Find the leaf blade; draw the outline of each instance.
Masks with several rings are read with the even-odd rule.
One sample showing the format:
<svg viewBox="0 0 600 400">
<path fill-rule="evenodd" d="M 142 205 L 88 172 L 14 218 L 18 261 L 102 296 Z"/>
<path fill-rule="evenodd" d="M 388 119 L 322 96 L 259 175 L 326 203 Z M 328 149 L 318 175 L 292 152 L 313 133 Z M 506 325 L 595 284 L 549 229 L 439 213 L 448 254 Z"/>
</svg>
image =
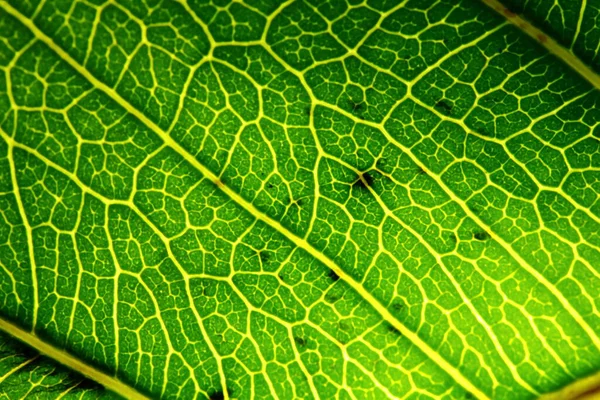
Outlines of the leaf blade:
<svg viewBox="0 0 600 400">
<path fill-rule="evenodd" d="M 159 246 L 164 250 L 159 251 L 168 255 L 169 259 L 177 260 L 168 243 L 171 243 L 171 239 L 181 237 L 185 225 L 177 222 L 180 221 L 186 210 L 190 208 L 185 205 L 177 204 L 183 193 L 192 189 L 195 194 L 199 186 L 194 187 L 194 184 L 199 178 L 195 176 L 192 170 L 200 171 L 203 176 L 210 178 L 208 180 L 214 182 L 227 197 L 242 205 L 244 210 L 250 210 L 250 215 L 254 216 L 267 223 L 264 225 L 274 228 L 299 248 L 303 249 L 326 266 L 332 268 L 335 276 L 342 277 L 344 282 L 350 282 L 355 292 L 366 298 L 368 302 L 391 323 L 394 329 L 408 335 L 414 343 L 417 343 L 422 349 L 425 349 L 430 358 L 435 360 L 448 370 L 456 370 L 444 357 L 431 350 L 431 345 L 427 344 L 421 337 L 425 333 L 414 334 L 411 330 L 398 322 L 397 316 L 395 316 L 381 304 L 382 299 L 376 299 L 356 280 L 361 281 L 364 277 L 360 271 L 353 271 L 353 267 L 346 265 L 345 261 L 335 256 L 335 251 L 327 247 L 327 245 L 318 245 L 318 235 L 315 237 L 308 236 L 307 240 L 296 234 L 296 232 L 315 232 L 316 227 L 323 229 L 326 227 L 322 224 L 316 226 L 318 218 L 311 221 L 312 228 L 300 228 L 285 220 L 286 215 L 275 209 L 275 211 L 270 211 L 274 216 L 272 216 L 260 208 L 265 205 L 255 205 L 254 202 L 247 199 L 250 192 L 243 192 L 247 189 L 243 186 L 236 186 L 234 181 L 236 174 L 223 175 L 223 179 L 217 173 L 221 171 L 218 169 L 215 171 L 215 167 L 209 164 L 206 166 L 203 162 L 198 161 L 198 155 L 195 155 L 179 143 L 165 133 L 168 127 L 171 126 L 171 117 L 164 119 L 161 110 L 157 118 L 152 108 L 145 108 L 138 102 L 133 101 L 133 106 L 130 104 L 133 94 L 128 95 L 129 102 L 122 97 L 125 89 L 121 85 L 115 89 L 101 82 L 74 60 L 72 56 L 53 43 L 51 39 L 26 18 L 21 19 L 36 33 L 36 36 L 46 38 L 46 42 L 63 60 L 68 60 L 70 65 L 83 76 L 87 78 L 86 81 L 91 82 L 93 87 L 101 88 L 112 97 L 119 100 L 116 102 L 130 114 L 138 118 L 144 125 L 149 126 L 170 148 L 176 150 L 174 154 L 165 153 L 166 150 L 158 149 L 148 160 L 139 164 L 141 169 L 140 174 L 135 181 L 138 187 L 132 193 L 136 193 L 132 202 L 124 204 L 124 208 L 112 204 L 109 208 L 112 215 L 120 215 L 119 218 L 135 220 L 135 218 L 124 215 L 138 214 L 143 222 L 143 230 L 148 229 L 153 231 L 153 237 L 156 237 L 156 243 L 163 243 Z M 485 362 L 493 365 L 517 365 L 513 363 L 514 354 L 509 355 L 505 353 L 507 345 L 503 347 L 497 339 L 495 339 L 496 333 L 490 329 L 490 326 L 481 316 L 485 306 L 480 304 L 477 307 L 470 302 L 469 296 L 464 293 L 465 281 L 463 280 L 460 283 L 455 278 L 456 275 L 460 276 L 460 268 L 473 268 L 468 266 L 470 262 L 446 256 L 444 250 L 445 246 L 453 246 L 451 234 L 443 244 L 435 239 L 426 240 L 427 236 L 422 229 L 424 229 L 411 215 L 419 216 L 419 207 L 412 207 L 412 213 L 407 220 L 394 214 L 373 187 L 380 188 L 377 185 L 384 185 L 377 180 L 377 174 L 371 174 L 361 169 L 353 170 L 351 164 L 337 159 L 338 155 L 329 153 L 335 146 L 332 147 L 326 151 L 319 149 L 320 157 L 324 160 L 323 154 L 326 154 L 328 158 L 326 163 L 321 160 L 317 167 L 320 174 L 324 171 L 333 176 L 333 181 L 338 181 L 350 186 L 349 192 L 352 201 L 358 200 L 358 203 L 369 204 L 373 211 L 381 209 L 386 217 L 386 229 L 407 232 L 405 240 L 415 244 L 425 259 L 429 257 L 436 261 L 432 264 L 441 271 L 442 278 L 436 277 L 436 285 L 449 285 L 443 288 L 452 293 L 453 296 L 464 301 L 468 310 L 464 312 L 469 315 L 467 318 L 474 318 L 485 328 L 490 330 L 490 333 L 476 334 L 485 340 L 492 343 L 491 347 L 499 356 L 500 361 L 494 361 L 495 355 L 487 358 Z M 361 129 L 374 128 L 369 132 L 373 135 L 378 131 L 383 134 L 386 141 L 396 143 L 397 148 L 403 150 L 403 154 L 408 154 L 407 160 L 410 165 L 416 165 L 416 167 L 412 167 L 421 178 L 414 181 L 418 183 L 410 183 L 408 186 L 414 202 L 419 204 L 419 206 L 429 207 L 427 204 L 435 204 L 419 193 L 419 191 L 422 187 L 418 187 L 418 185 L 433 185 L 433 189 L 428 189 L 437 195 L 452 198 L 452 201 L 448 207 L 455 207 L 458 204 L 458 213 L 466 213 L 472 219 L 487 222 L 475 213 L 469 212 L 471 205 L 467 203 L 460 193 L 464 193 L 455 189 L 458 194 L 454 195 L 449 184 L 442 178 L 435 178 L 434 169 L 427 162 L 423 161 L 415 154 L 410 154 L 415 152 L 405 145 L 403 146 L 389 135 L 384 124 L 370 123 L 359 118 L 363 115 L 363 106 L 359 103 L 354 102 L 348 111 L 340 110 L 331 110 L 334 120 L 346 119 L 359 128 L 352 128 L 357 131 L 352 133 L 353 140 L 360 140 L 360 134 L 365 134 L 357 132 Z M 597 334 L 553 285 L 548 278 L 536 270 L 535 264 L 537 261 L 525 260 L 518 252 L 523 251 L 523 247 L 515 250 L 509 240 L 502 238 L 492 230 L 491 234 L 484 231 L 478 231 L 472 234 L 475 239 L 484 242 L 491 238 L 495 243 L 500 243 L 500 246 L 496 246 L 494 252 L 508 252 L 509 256 L 501 261 L 503 263 L 513 264 L 515 272 L 518 268 L 513 263 L 520 264 L 530 276 L 533 276 L 536 282 L 543 282 L 541 291 L 537 296 L 551 303 L 553 308 L 555 306 L 555 299 L 567 311 L 567 314 L 561 314 L 561 318 L 567 318 L 570 321 L 579 319 L 578 321 L 586 335 L 593 342 L 598 340 Z M 280 312 L 277 306 L 260 296 L 256 296 L 252 290 L 264 291 L 273 283 L 261 274 L 254 276 L 248 274 L 244 279 L 249 279 L 248 287 L 244 281 L 243 284 L 236 284 L 235 278 L 231 286 L 231 293 L 235 293 L 240 299 L 244 299 L 247 307 L 257 312 L 266 312 L 272 316 Z M 429 110 L 430 114 L 435 115 L 438 119 L 446 122 L 460 121 L 460 117 L 466 115 L 466 112 L 437 100 L 432 103 L 432 98 L 420 98 L 424 95 L 417 93 L 412 88 L 411 101 L 424 110 Z M 278 134 L 276 130 L 269 131 L 275 124 L 269 128 L 265 122 L 264 125 L 262 121 L 258 131 L 253 132 L 248 131 L 246 136 L 241 135 L 235 147 L 237 150 L 241 142 L 244 145 L 250 143 L 248 138 L 255 138 L 268 144 L 250 151 L 257 159 L 260 153 L 271 154 L 270 156 L 263 156 L 267 163 L 275 160 L 277 152 L 274 149 L 275 138 Z M 282 122 L 288 126 L 291 133 L 293 129 L 307 125 L 306 116 L 300 116 L 307 111 L 299 101 L 299 106 L 291 101 L 285 113 L 275 109 L 263 111 L 275 122 Z M 531 372 L 520 372 L 513 375 L 512 380 L 504 376 L 502 378 L 504 381 L 502 384 L 515 390 L 520 386 L 525 388 L 525 391 L 536 392 L 538 389 L 534 389 L 529 382 L 539 388 L 545 387 L 548 383 L 540 381 L 539 378 L 533 375 L 529 375 Z M 245 85 L 244 80 L 236 77 L 237 75 L 246 79 L 247 89 L 260 82 L 260 79 L 244 72 L 238 68 L 237 71 L 229 60 L 221 59 L 224 62 L 223 67 L 219 67 L 219 63 L 212 68 L 212 73 L 220 76 L 219 74 L 227 75 L 234 71 L 232 79 L 237 79 L 239 85 Z M 561 368 L 568 371 L 570 368 L 582 368 L 578 365 L 566 365 L 565 352 L 560 353 L 560 348 L 546 343 L 541 351 L 550 356 L 557 365 L 560 365 L 554 372 L 557 377 L 553 377 L 553 385 L 565 378 L 559 377 L 563 372 L 558 372 Z M 228 352 L 224 343 L 221 343 L 215 334 L 212 337 L 210 332 L 203 330 L 202 318 L 209 318 L 209 315 L 203 316 L 196 312 L 195 318 L 199 325 L 203 337 L 212 339 L 207 341 L 209 348 L 211 342 L 216 346 L 211 351 L 213 358 L 220 358 L 217 353 Z M 455 379 L 459 379 L 461 384 L 472 390 L 478 396 L 484 397 L 500 389 L 494 385 L 491 386 L 484 384 L 487 387 L 485 389 L 476 388 L 468 379 L 473 379 L 473 375 L 471 375 L 471 378 L 461 379 L 465 372 L 454 374 Z M 329 190 L 327 196 L 331 197 L 328 203 L 320 203 L 315 214 L 328 208 L 334 213 L 341 210 L 339 202 L 336 203 L 335 196 L 335 188 L 332 190 L 323 186 L 323 192 Z M 556 329 L 541 322 L 532 323 L 530 331 L 528 331 L 527 341 L 531 345 L 534 343 L 533 341 L 545 336 L 540 332 L 542 326 L 544 329 Z M 166 187 L 161 190 L 160 181 L 157 181 L 159 190 L 156 190 L 155 183 L 148 184 L 144 181 L 151 176 L 164 176 L 164 171 L 161 170 L 170 164 L 168 173 L 170 176 L 166 180 Z M 178 103 L 180 108 L 174 112 L 168 110 L 177 102 L 168 96 L 165 105 L 167 115 L 179 115 L 175 118 L 182 118 L 181 113 L 184 110 L 184 96 L 182 94 Z M 244 106 L 236 106 L 232 104 L 230 115 L 238 119 L 238 121 L 252 122 L 253 114 L 244 115 Z M 159 301 L 154 300 L 154 310 L 159 310 L 156 321 L 161 327 L 160 330 L 164 332 L 168 331 L 170 336 L 174 337 L 174 331 L 169 331 L 161 315 L 169 310 L 162 309 Z M 276 300 L 285 305 L 290 311 L 295 300 L 284 289 L 279 289 Z M 306 90 L 309 98 L 311 85 L 309 85 L 302 75 L 294 72 L 288 73 L 287 83 L 294 82 L 294 75 Z M 269 260 L 271 256 L 269 252 L 259 253 L 263 274 L 269 271 L 270 266 L 274 262 Z M 91 185 L 79 182 L 79 177 L 65 172 L 71 167 L 64 160 L 60 161 L 64 166 L 61 165 L 59 169 L 64 174 L 71 176 L 71 181 L 85 187 Z M 502 187 L 504 184 L 511 184 L 509 181 L 510 175 L 491 175 L 494 182 Z M 281 62 L 282 59 L 275 52 L 266 50 L 266 54 L 275 61 L 275 68 L 283 68 L 285 64 Z M 275 187 L 282 187 L 281 182 L 275 180 L 262 180 L 264 177 L 258 180 L 263 182 L 260 184 L 268 189 L 274 189 Z M 372 376 L 371 378 L 385 395 L 391 396 L 391 392 L 379 381 L 384 378 Z M 234 88 L 227 88 L 227 80 L 219 79 L 218 86 L 223 86 L 229 97 L 230 103 L 235 89 Z M 365 238 L 372 233 L 367 225 L 363 225 L 356 230 L 364 229 L 364 232 L 352 231 L 352 235 L 365 235 Z M 477 141 L 474 136 L 469 136 L 469 139 L 473 139 L 474 147 L 484 145 L 486 149 L 489 147 L 493 149 L 493 145 L 482 140 Z M 309 99 L 312 104 L 315 104 L 325 109 L 331 105 L 326 101 L 318 100 L 313 97 Z M 225 373 L 220 373 L 222 395 L 227 396 L 228 385 L 223 381 Z M 522 190 L 522 195 L 516 197 L 531 198 L 530 192 L 535 192 L 537 189 L 521 189 L 517 185 L 516 188 Z M 365 215 L 349 207 L 347 212 L 352 215 L 352 218 L 365 218 Z M 238 156 L 233 152 L 233 146 L 230 151 L 230 156 L 225 165 L 227 169 Z M 290 321 L 298 317 L 295 314 L 282 314 L 282 320 L 278 320 L 285 325 L 286 317 Z M 313 122 L 318 110 L 320 116 L 323 115 L 321 109 L 311 107 L 310 116 Z M 192 74 L 190 71 L 185 85 L 181 87 L 187 87 L 189 92 L 191 90 Z M 489 344 L 479 345 L 473 345 L 477 352 L 483 353 L 481 349 L 490 348 Z M 278 390 L 269 378 L 267 381 L 271 393 L 277 393 Z M 157 61 L 165 55 L 163 53 L 153 53 L 149 49 L 146 54 L 153 54 Z M 293 340 L 299 347 L 302 343 L 306 344 L 306 339 L 299 337 Z M 593 354 L 593 346 L 583 345 L 581 351 L 590 351 L 589 355 Z M 180 265 L 174 267 L 179 270 L 179 275 L 186 276 L 185 268 Z M 332 53 L 324 53 L 317 56 L 326 58 L 335 55 L 338 50 L 336 50 Z M 148 294 L 156 292 L 146 283 L 144 289 Z M 553 235 L 542 237 L 550 244 L 552 240 L 555 240 Z M 400 181 L 389 180 L 400 189 L 401 186 Z M 192 286 L 189 286 L 189 281 L 185 290 L 188 293 L 193 292 Z M 461 244 L 464 240 L 464 230 L 459 232 Z M 314 11 L 309 8 L 303 8 L 301 12 L 310 13 Z M 464 124 L 458 124 L 463 130 L 468 131 L 468 126 Z M 145 254 L 143 263 L 148 265 L 149 256 Z M 482 168 L 491 168 L 483 162 L 478 162 Z M 305 58 L 297 62 L 298 66 L 305 64 Z M 315 176 L 320 185 L 322 178 L 321 175 Z M 477 225 L 469 226 L 469 229 L 481 229 Z M 192 299 L 188 297 L 186 308 L 192 303 Z M 191 306 L 190 309 L 193 313 L 199 306 Z M 376 114 L 365 114 L 368 118 L 377 118 L 373 116 Z M 343 136 L 337 132 L 335 128 L 332 131 L 334 135 Z M 142 176 L 142 171 L 155 171 Z M 427 150 L 426 147 L 422 147 L 422 154 L 426 154 Z M 364 242 L 366 251 L 369 251 L 367 245 L 369 239 Z M 244 51 L 254 51 L 251 47 L 246 47 Z M 345 222 L 336 221 L 331 225 L 342 224 Z M 148 276 L 149 282 L 155 280 L 149 276 L 149 271 L 146 276 Z M 516 319 L 511 322 L 515 327 L 518 323 Z M 132 72 L 141 76 L 141 70 Z M 177 88 L 164 87 L 171 90 L 182 90 Z M 322 341 L 331 340 L 322 335 Z M 459 112 L 458 116 L 452 116 L 452 112 Z M 171 268 L 161 263 L 161 268 Z M 414 285 L 422 288 L 425 283 Z M 523 178 L 528 176 L 526 172 L 522 172 Z M 425 75 L 429 75 L 427 69 L 423 70 Z M 392 240 L 388 238 L 389 243 L 399 240 L 397 239 Z M 51 161 L 45 156 L 45 162 L 48 163 Z M 113 257 L 118 260 L 118 251 Z M 352 369 L 361 364 L 352 364 Z M 312 388 L 313 393 L 318 392 L 318 389 Z M 252 90 L 248 89 L 246 95 L 252 97 L 252 95 L 247 95 Z M 138 222 L 129 222 L 130 225 L 138 224 Z M 128 214 L 128 209 L 133 210 L 132 214 Z M 345 245 L 342 250 L 347 251 L 348 248 Z M 321 16 L 322 20 L 328 17 L 326 15 Z M 367 76 L 370 73 L 368 69 L 365 72 Z M 536 179 L 528 178 L 532 183 Z M 521 207 L 526 207 L 526 203 L 522 203 Z M 547 293 L 549 290 L 551 299 L 549 299 Z M 326 44 L 330 39 L 323 39 Z M 280 152 L 284 147 L 277 147 Z M 197 235 L 196 240 L 203 240 Z M 497 326 L 495 328 L 498 331 L 502 328 Z M 352 372 L 354 374 L 360 373 L 357 370 Z M 521 380 L 522 373 L 526 380 Z M 360 206 L 360 204 L 354 204 L 352 207 Z M 236 274 L 234 278 L 241 276 L 241 274 Z M 386 160 L 393 160 L 393 158 L 387 157 Z M 160 77 L 157 80 L 161 86 Z M 167 69 L 171 68 L 167 62 Z M 311 318 L 318 318 L 311 314 Z M 393 110 L 390 107 L 388 114 Z M 381 217 L 372 217 L 381 220 Z M 520 167 L 518 163 L 512 164 Z M 196 391 L 198 391 L 198 385 L 196 384 Z M 416 79 L 421 81 L 421 76 Z M 488 315 L 487 320 L 492 320 Z M 264 85 L 264 88 L 268 88 L 268 85 Z M 252 102 L 247 102 L 245 104 L 252 104 Z M 298 135 L 302 135 L 298 129 Z M 458 237 L 454 236 L 454 242 Z M 167 301 L 167 298 L 163 298 L 163 301 Z M 470 374 L 473 374 L 473 370 L 470 370 Z M 352 78 L 352 79 L 363 79 L 363 78 Z M 37 154 L 36 157 L 41 156 L 41 154 Z M 339 337 L 343 338 L 345 333 Z M 424 76 L 422 79 L 426 79 L 427 76 Z M 522 171 L 525 171 L 526 168 L 522 168 Z M 486 279 L 491 282 L 493 279 Z M 169 354 L 174 350 L 170 349 Z M 277 62 L 279 62 L 279 67 L 277 67 Z M 517 129 L 517 134 L 521 131 Z M 392 263 L 397 262 L 392 259 Z M 403 308 L 401 304 L 399 310 Z M 313 333 L 307 334 L 309 337 Z M 143 13 L 143 11 L 134 12 Z M 309 244 L 309 241 L 312 241 L 312 244 Z M 432 340 L 430 336 L 427 339 Z M 340 338 L 336 338 L 336 340 L 341 340 Z M 304 371 L 305 376 L 308 373 Z M 286 9 L 281 10 L 283 13 Z M 478 383 L 482 384 L 479 379 Z M 465 193 L 473 193 L 468 191 Z"/>
</svg>

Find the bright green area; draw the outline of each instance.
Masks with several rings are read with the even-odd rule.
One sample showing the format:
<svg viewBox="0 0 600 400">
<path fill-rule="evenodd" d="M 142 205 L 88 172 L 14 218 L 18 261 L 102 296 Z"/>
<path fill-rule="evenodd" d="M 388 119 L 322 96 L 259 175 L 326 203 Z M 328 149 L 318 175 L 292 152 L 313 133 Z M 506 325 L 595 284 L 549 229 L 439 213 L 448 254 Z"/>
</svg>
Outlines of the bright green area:
<svg viewBox="0 0 600 400">
<path fill-rule="evenodd" d="M 477 0 L 347 1 L 268 1 L 74 0 L 10 0 L 19 19 L 0 8 L 0 315 L 154 398 L 274 398 L 287 399 L 472 398 L 470 386 L 493 399 L 528 399 L 555 390 L 600 369 L 600 92 Z M 384 318 L 376 308 L 387 309 L 392 317 Z M 32 22 L 37 28 L 30 30 L 18 20 Z M 344 272 L 341 276 L 329 269 L 327 262 Z"/>
</svg>

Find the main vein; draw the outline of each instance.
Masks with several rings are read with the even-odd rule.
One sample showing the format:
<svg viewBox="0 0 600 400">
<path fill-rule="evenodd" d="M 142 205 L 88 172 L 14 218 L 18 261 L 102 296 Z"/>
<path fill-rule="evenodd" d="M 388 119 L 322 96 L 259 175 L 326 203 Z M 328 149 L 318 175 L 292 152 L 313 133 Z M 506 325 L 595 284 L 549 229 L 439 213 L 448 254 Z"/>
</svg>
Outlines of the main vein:
<svg viewBox="0 0 600 400">
<path fill-rule="evenodd" d="M 544 47 L 551 53 L 567 64 L 595 87 L 600 90 L 600 76 L 595 72 L 585 63 L 570 51 L 544 32 L 520 16 L 511 11 L 498 0 L 480 0 L 491 8 L 502 15 L 511 23 L 516 26 L 522 31 L 534 39 Z M 578 27 L 578 32 L 580 25 L 580 21 Z"/>
<path fill-rule="evenodd" d="M 100 384 L 106 388 L 117 393 L 127 399 L 136 400 L 145 400 L 149 398 L 112 376 L 92 366 L 69 353 L 47 343 L 34 334 L 26 331 L 5 320 L 0 317 L 0 329 L 30 346 L 34 348 L 41 353 L 66 366 L 73 370 L 78 372 Z"/>
</svg>

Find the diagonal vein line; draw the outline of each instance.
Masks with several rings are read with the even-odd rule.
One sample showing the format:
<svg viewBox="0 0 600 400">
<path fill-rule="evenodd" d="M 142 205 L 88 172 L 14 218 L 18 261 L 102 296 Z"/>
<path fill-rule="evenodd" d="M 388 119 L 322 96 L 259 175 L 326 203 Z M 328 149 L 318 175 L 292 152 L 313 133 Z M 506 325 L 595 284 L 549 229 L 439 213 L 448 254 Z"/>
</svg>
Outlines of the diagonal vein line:
<svg viewBox="0 0 600 400">
<path fill-rule="evenodd" d="M 96 78 L 65 51 L 55 43 L 30 20 L 22 15 L 8 3 L 2 2 L 0 7 L 17 19 L 33 33 L 35 37 L 44 43 L 73 68 L 97 88 L 103 91 L 126 110 L 137 118 L 160 137 L 165 143 L 176 151 L 205 176 L 211 180 L 226 194 L 235 202 L 250 212 L 256 217 L 281 233 L 297 246 L 303 249 L 337 274 L 357 292 L 389 323 L 399 331 L 445 371 L 460 385 L 478 398 L 486 399 L 490 397 L 479 389 L 454 366 L 442 357 L 416 334 L 408 329 L 398 320 L 377 300 L 363 288 L 361 284 L 352 278 L 330 259 L 311 246 L 307 241 L 290 232 L 280 223 L 259 210 L 230 188 L 224 185 L 215 174 L 203 165 L 185 149 L 164 132 L 160 127 L 135 108 L 124 99 L 113 89 Z"/>
<path fill-rule="evenodd" d="M 498 0 L 479 0 L 505 17 L 509 22 L 534 39 L 544 47 L 552 54 L 564 62 L 589 82 L 596 88 L 600 89 L 600 76 L 595 72 L 585 63 L 571 52 L 541 30 L 533 25 L 522 17 L 512 12 Z"/>
<path fill-rule="evenodd" d="M 53 346 L 42 340 L 34 334 L 26 331 L 10 322 L 0 318 L 0 329 L 43 354 L 64 365 L 73 370 L 86 376 L 110 390 L 132 400 L 145 400 L 149 398 L 112 376 L 95 368 L 66 352 Z"/>
</svg>

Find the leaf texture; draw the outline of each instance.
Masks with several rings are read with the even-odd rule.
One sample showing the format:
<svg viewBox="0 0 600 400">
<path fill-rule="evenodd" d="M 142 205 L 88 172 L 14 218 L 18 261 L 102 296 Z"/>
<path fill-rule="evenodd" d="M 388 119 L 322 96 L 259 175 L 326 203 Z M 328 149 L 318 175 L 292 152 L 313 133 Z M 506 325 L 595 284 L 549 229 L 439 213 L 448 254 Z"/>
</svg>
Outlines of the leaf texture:
<svg viewBox="0 0 600 400">
<path fill-rule="evenodd" d="M 95 399 L 107 400 L 120 398 L 116 394 L 106 391 L 102 386 L 71 371 L 35 351 L 6 334 L 1 332 L 0 337 L 0 399 L 32 398 L 48 400 L 53 399 L 84 399 L 88 400 Z"/>
<path fill-rule="evenodd" d="M 523 2 L 515 0 L 505 0 L 505 4 L 510 12 L 523 14 L 529 20 L 546 32 L 589 65 L 596 71 L 600 71 L 600 29 L 598 22 L 600 15 L 600 7 L 594 1 L 580 0 L 570 1 L 559 0 L 554 2 L 543 0 L 531 0 Z"/>
<path fill-rule="evenodd" d="M 530 399 L 556 390 L 600 370 L 600 94 L 598 89 L 486 5 L 474 0 L 261 1 L 153 0 L 7 0 L 0 3 L 0 316 L 55 347 L 150 398 L 189 399 L 321 398 L 325 399 L 434 398 Z M 565 17 L 562 26 L 541 2 L 524 2 L 524 14 L 545 28 L 562 43 L 571 39 L 573 19 Z M 573 52 L 595 69 L 595 57 Z M 7 398 L 20 398 L 19 386 Z"/>
</svg>

